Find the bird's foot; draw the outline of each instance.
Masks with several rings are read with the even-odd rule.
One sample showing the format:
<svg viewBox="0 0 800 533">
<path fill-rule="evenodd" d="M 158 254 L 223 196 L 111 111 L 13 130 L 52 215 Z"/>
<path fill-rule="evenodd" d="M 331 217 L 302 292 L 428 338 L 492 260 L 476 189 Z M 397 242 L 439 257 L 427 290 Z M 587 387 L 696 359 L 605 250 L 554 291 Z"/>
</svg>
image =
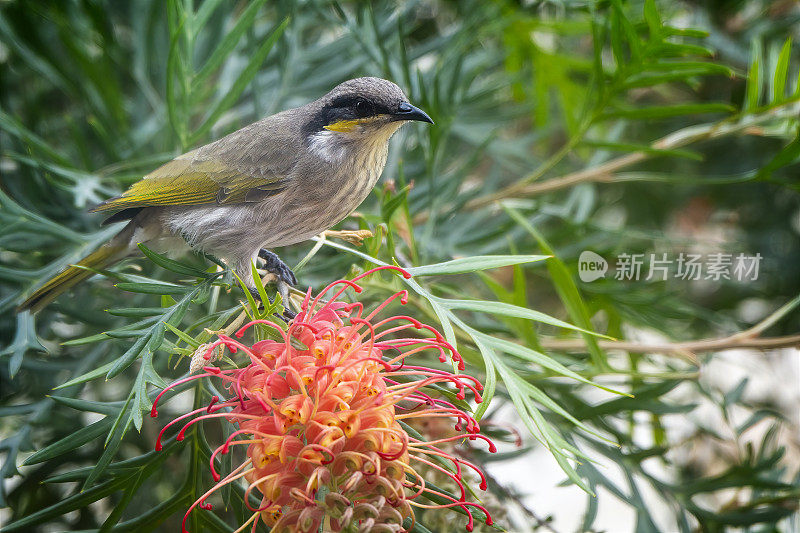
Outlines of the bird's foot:
<svg viewBox="0 0 800 533">
<path fill-rule="evenodd" d="M 260 258 L 265 261 L 264 269 L 278 277 L 279 280 L 292 287 L 298 283 L 295 275 L 291 269 L 281 260 L 277 254 L 266 249 L 261 249 L 258 254 Z"/>
<path fill-rule="evenodd" d="M 297 278 L 291 269 L 281 260 L 277 254 L 266 249 L 261 249 L 258 254 L 260 258 L 265 261 L 264 270 L 274 275 L 278 278 L 277 288 L 282 300 L 285 310 L 283 315 L 285 320 L 290 321 L 297 315 L 288 308 L 289 302 L 289 288 L 297 285 Z"/>
</svg>

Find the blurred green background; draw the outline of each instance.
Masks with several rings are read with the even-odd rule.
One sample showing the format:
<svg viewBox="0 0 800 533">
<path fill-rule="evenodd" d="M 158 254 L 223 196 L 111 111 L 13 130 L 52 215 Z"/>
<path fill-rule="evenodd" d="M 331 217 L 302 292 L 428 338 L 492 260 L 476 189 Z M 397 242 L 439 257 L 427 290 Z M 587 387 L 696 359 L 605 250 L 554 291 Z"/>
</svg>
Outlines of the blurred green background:
<svg viewBox="0 0 800 533">
<path fill-rule="evenodd" d="M 161 423 L 145 417 L 151 392 L 186 372 L 186 361 L 173 356 L 193 351 L 163 321 L 195 338 L 238 311 L 239 294 L 185 279 L 142 258 L 127 262 L 72 291 L 35 317 L 13 310 L 34 287 L 111 235 L 87 210 L 175 156 L 271 113 L 316 99 L 342 80 L 367 74 L 394 80 L 437 124 L 430 128 L 410 125 L 393 138 L 388 165 L 373 195 L 340 228 L 373 230 L 363 246 L 304 244 L 277 251 L 296 271 L 303 287 L 320 288 L 380 260 L 415 267 L 471 256 L 465 274 L 422 276 L 412 311 L 452 332 L 473 373 L 495 389 L 483 423 L 503 445 L 494 457 L 475 447 L 461 450 L 493 474 L 486 503 L 508 531 L 787 531 L 800 529 L 799 357 L 798 350 L 800 275 L 800 91 L 799 8 L 796 2 L 450 1 L 375 2 L 283 1 L 1 1 L 0 6 L 0 445 L 0 522 L 10 531 L 173 531 L 187 507 L 211 480 L 199 462 L 209 448 L 202 430 L 161 456 L 150 451 Z M 651 253 L 676 260 L 680 253 L 761 255 L 757 280 L 680 280 L 673 264 L 667 280 L 645 279 Z M 194 531 L 227 531 L 241 519 L 244 503 L 233 493 L 226 512 L 197 514 Z M 116 289 L 115 282 L 178 282 L 192 288 L 190 299 Z M 605 278 L 583 283 L 578 275 L 578 256 L 589 249 L 611 263 Z M 614 279 L 619 254 L 646 254 L 639 280 Z M 463 516 L 420 512 L 421 522 L 431 531 L 461 530 Z M 401 286 L 388 276 L 370 287 L 376 300 Z M 547 316 L 612 337 L 614 341 L 560 327 Z M 554 255 L 550 260 L 528 262 L 529 254 Z M 205 268 L 209 263 L 194 255 L 184 261 Z M 716 345 L 675 343 L 722 338 Z M 524 442 L 515 447 L 512 425 Z M 149 338 L 146 351 L 133 340 Z"/>
</svg>

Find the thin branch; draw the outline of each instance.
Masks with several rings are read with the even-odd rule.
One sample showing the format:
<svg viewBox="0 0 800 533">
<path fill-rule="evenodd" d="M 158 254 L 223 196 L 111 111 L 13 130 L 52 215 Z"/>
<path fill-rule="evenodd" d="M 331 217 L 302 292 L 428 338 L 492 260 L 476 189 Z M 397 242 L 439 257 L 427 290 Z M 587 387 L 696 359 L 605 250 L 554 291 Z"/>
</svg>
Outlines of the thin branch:
<svg viewBox="0 0 800 533">
<path fill-rule="evenodd" d="M 728 119 L 708 124 L 686 127 L 665 136 L 652 143 L 653 152 L 637 152 L 617 157 L 597 166 L 570 173 L 562 176 L 541 182 L 529 183 L 527 177 L 490 195 L 473 199 L 465 204 L 465 209 L 474 210 L 510 197 L 530 197 L 588 182 L 614 182 L 614 172 L 659 155 L 658 151 L 676 149 L 693 143 L 717 138 L 741 132 L 759 135 L 763 134 L 758 125 L 771 120 L 796 116 L 800 107 L 800 102 L 796 98 L 761 113 L 743 115 L 735 122 Z"/>
<path fill-rule="evenodd" d="M 476 198 L 466 203 L 465 208 L 469 210 L 477 209 L 507 198 L 523 196 L 527 197 L 534 196 L 573 186 L 585 182 L 613 182 L 613 174 L 617 171 L 650 158 L 652 153 L 636 152 L 610 160 L 600 165 L 571 173 L 549 180 L 527 184 L 522 182 L 511 185 L 493 194 L 483 197 Z"/>
<path fill-rule="evenodd" d="M 651 344 L 626 341 L 600 340 L 596 341 L 602 349 L 642 353 L 652 352 L 676 354 L 685 357 L 695 364 L 699 363 L 693 354 L 697 353 L 746 348 L 765 350 L 787 347 L 800 347 L 800 334 L 785 336 L 760 338 L 759 335 L 783 318 L 800 305 L 800 294 L 776 310 L 750 328 L 725 337 L 672 343 Z M 570 339 L 564 340 L 552 339 L 542 341 L 541 346 L 546 349 L 565 351 L 582 351 L 588 349 L 583 339 Z"/>
<path fill-rule="evenodd" d="M 637 353 L 645 353 L 649 352 L 678 354 L 720 351 L 743 348 L 750 348 L 762 350 L 767 350 L 786 347 L 800 347 L 800 334 L 779 337 L 757 338 L 744 338 L 736 334 L 728 337 L 673 343 L 658 343 L 654 344 L 625 341 L 611 341 L 601 340 L 597 341 L 600 347 L 605 350 L 619 350 Z M 541 346 L 549 350 L 572 351 L 582 351 L 588 348 L 582 339 L 561 339 L 541 340 Z"/>
</svg>

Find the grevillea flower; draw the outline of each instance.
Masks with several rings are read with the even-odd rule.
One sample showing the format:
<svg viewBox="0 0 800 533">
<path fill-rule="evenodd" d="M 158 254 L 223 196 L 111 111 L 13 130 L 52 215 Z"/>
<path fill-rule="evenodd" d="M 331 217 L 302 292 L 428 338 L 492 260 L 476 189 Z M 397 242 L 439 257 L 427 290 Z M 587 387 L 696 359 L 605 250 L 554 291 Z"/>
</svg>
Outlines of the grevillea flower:
<svg viewBox="0 0 800 533">
<path fill-rule="evenodd" d="M 223 381 L 230 396 L 226 402 L 215 396 L 208 406 L 183 415 L 164 426 L 155 448 L 160 450 L 162 437 L 169 427 L 183 424 L 176 438 L 181 441 L 190 426 L 205 419 L 224 418 L 237 426 L 228 439 L 212 453 L 210 465 L 216 484 L 190 507 L 183 522 L 196 507 L 211 509 L 205 499 L 228 483 L 247 481 L 245 501 L 253 514 L 237 531 L 265 522 L 275 533 L 287 531 L 312 532 L 323 526 L 326 531 L 404 531 L 403 521 L 415 522 L 413 508 L 461 508 L 468 516 L 467 531 L 473 530 L 473 508 L 481 509 L 490 525 L 490 515 L 482 505 L 468 501 L 462 478 L 465 468 L 473 470 L 481 477 L 481 490 L 486 490 L 486 478 L 475 464 L 445 452 L 440 445 L 463 439 L 483 439 L 494 453 L 492 441 L 480 434 L 479 422 L 452 403 L 432 394 L 430 386 L 437 384 L 455 391 L 456 398 L 465 399 L 468 391 L 480 403 L 481 384 L 470 376 L 413 364 L 414 355 L 433 350 L 441 362 L 451 361 L 459 372 L 464 369 L 463 359 L 438 331 L 408 316 L 396 316 L 378 320 L 375 315 L 393 301 L 407 302 L 407 291 L 397 292 L 365 317 L 362 303 L 348 304 L 337 300 L 348 287 L 361 293 L 357 280 L 379 269 L 404 270 L 384 266 L 353 279 L 334 282 L 315 298 L 308 293 L 296 318 L 286 330 L 264 319 L 245 324 L 234 336 L 239 338 L 256 323 L 271 326 L 283 337 L 281 341 L 263 340 L 249 346 L 223 334 L 206 349 L 207 358 L 219 347 L 248 355 L 248 366 L 226 370 L 206 365 L 203 373 L 175 382 L 157 397 L 151 416 L 157 416 L 156 406 L 163 393 L 181 383 L 208 376 Z M 452 420 L 456 434 L 427 441 L 412 437 L 400 422 L 419 418 Z M 246 448 L 246 461 L 223 477 L 215 470 L 216 457 L 240 446 Z M 427 486 L 419 470 L 438 470 L 454 481 L 459 493 L 451 495 Z M 419 502 L 421 495 L 429 496 L 436 504 Z M 321 297 L 334 290 L 333 297 L 324 302 Z M 259 506 L 251 505 L 251 497 L 260 498 Z"/>
</svg>

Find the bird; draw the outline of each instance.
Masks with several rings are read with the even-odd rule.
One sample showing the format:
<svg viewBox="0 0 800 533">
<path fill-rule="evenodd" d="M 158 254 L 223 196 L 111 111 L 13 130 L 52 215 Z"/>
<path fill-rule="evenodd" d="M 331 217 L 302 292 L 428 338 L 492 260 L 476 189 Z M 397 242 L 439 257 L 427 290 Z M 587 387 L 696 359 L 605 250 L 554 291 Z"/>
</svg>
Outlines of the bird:
<svg viewBox="0 0 800 533">
<path fill-rule="evenodd" d="M 36 312 L 98 270 L 140 252 L 139 242 L 158 252 L 179 252 L 192 249 L 218 258 L 237 274 L 251 292 L 257 295 L 251 265 L 259 257 L 264 260 L 264 269 L 274 274 L 285 291 L 298 283 L 294 273 L 271 249 L 296 244 L 325 231 L 352 213 L 370 193 L 387 163 L 389 139 L 403 125 L 412 121 L 434 124 L 429 115 L 411 103 L 398 84 L 376 77 L 360 77 L 343 82 L 315 101 L 268 116 L 215 141 L 178 156 L 137 181 L 121 195 L 108 199 L 91 210 L 107 216 L 103 224 L 127 221 L 126 225 L 110 240 L 45 283 L 16 308 Z"/>
</svg>

